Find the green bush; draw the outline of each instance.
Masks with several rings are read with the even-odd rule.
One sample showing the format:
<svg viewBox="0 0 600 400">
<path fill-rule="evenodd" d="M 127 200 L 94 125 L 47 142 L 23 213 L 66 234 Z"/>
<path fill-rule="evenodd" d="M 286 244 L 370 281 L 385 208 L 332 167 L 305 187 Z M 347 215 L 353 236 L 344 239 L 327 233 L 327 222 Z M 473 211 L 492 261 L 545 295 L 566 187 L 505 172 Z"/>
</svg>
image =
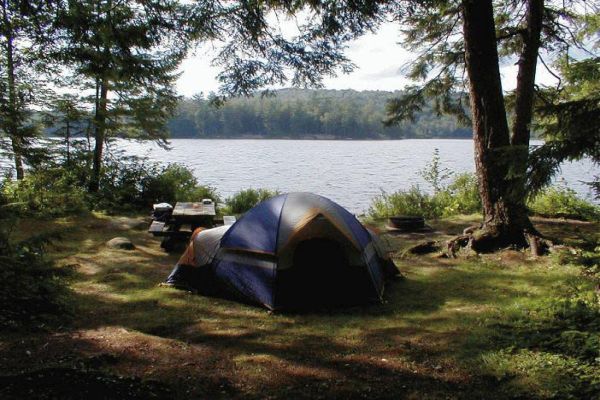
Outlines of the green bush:
<svg viewBox="0 0 600 400">
<path fill-rule="evenodd" d="M 49 260 L 44 257 L 47 238 L 41 237 L 36 237 L 14 245 L 9 244 L 8 238 L 4 232 L 0 232 L 4 246 L 0 247 L 0 330 L 24 328 L 23 327 L 39 328 L 52 323 L 62 323 L 71 313 L 68 288 L 66 278 L 72 271 L 67 268 L 58 268 Z"/>
<path fill-rule="evenodd" d="M 205 198 L 209 198 L 217 203 L 221 200 L 215 188 L 208 186 L 199 185 L 191 170 L 186 167 L 179 164 L 170 164 L 160 170 L 157 176 L 150 177 L 147 184 L 148 188 L 146 193 L 153 193 L 153 197 L 159 201 L 164 201 L 174 203 L 178 201 L 199 201 Z"/>
<path fill-rule="evenodd" d="M 244 213 L 259 203 L 265 200 L 280 194 L 280 192 L 276 190 L 271 190 L 262 188 L 258 189 L 249 188 L 242 190 L 227 198 L 225 202 L 226 206 L 222 212 L 225 214 L 233 214 L 238 215 Z"/>
<path fill-rule="evenodd" d="M 474 174 L 468 173 L 462 173 L 457 175 L 444 191 L 450 193 L 450 203 L 445 207 L 444 216 L 449 216 L 459 214 L 470 214 L 482 212 L 482 205 L 479 193 L 477 178 Z"/>
<path fill-rule="evenodd" d="M 471 174 L 459 174 L 448 186 L 439 188 L 434 194 L 428 194 L 424 192 L 417 186 L 413 186 L 407 191 L 400 191 L 390 194 L 384 192 L 380 195 L 374 198 L 368 211 L 368 215 L 372 218 L 386 218 L 397 215 L 419 215 L 429 219 L 434 219 L 461 214 L 469 214 L 481 212 L 481 203 L 478 192 L 476 178 Z"/>
<path fill-rule="evenodd" d="M 413 186 L 407 191 L 400 191 L 389 194 L 385 192 L 374 198 L 368 211 L 368 215 L 373 218 L 385 218 L 397 215 L 421 215 L 427 218 L 436 218 L 440 215 L 439 211 L 435 209 L 435 206 L 432 201 L 432 196 L 422 192 L 418 186 Z"/>
<path fill-rule="evenodd" d="M 21 213 L 42 215 L 51 217 L 79 213 L 89 210 L 89 200 L 84 188 L 80 186 L 76 175 L 70 170 L 66 168 L 53 167 L 51 168 L 34 170 L 29 172 L 24 179 L 19 181 L 7 179 L 2 186 L 2 194 L 6 203 L 12 203 L 14 209 L 18 209 Z"/>
<path fill-rule="evenodd" d="M 101 181 L 95 209 L 111 211 L 148 210 L 154 203 L 165 202 L 172 204 L 178 201 L 199 201 L 205 198 L 210 198 L 217 204 L 220 200 L 215 188 L 199 185 L 192 172 L 184 166 L 177 164 L 172 164 L 165 166 L 137 157 L 128 157 L 117 162 L 107 163 Z"/>
<path fill-rule="evenodd" d="M 27 173 L 25 179 L 19 181 L 7 179 L 0 185 L 1 201 L 29 215 L 57 216 L 70 215 L 93 209 L 103 211 L 115 212 L 143 210 L 148 211 L 154 203 L 165 202 L 173 204 L 178 201 L 199 201 L 204 198 L 211 198 L 216 204 L 221 200 L 213 187 L 200 185 L 189 169 L 179 164 L 162 165 L 137 157 L 121 157 L 117 159 L 107 159 L 104 165 L 98 193 L 88 194 L 89 176 L 89 166 L 85 158 L 73 158 L 69 165 L 47 164 L 38 166 Z"/>
<path fill-rule="evenodd" d="M 532 213 L 546 217 L 552 217 L 569 218 L 594 221 L 600 220 L 600 207 L 578 197 L 575 191 L 565 187 L 555 186 L 544 190 L 528 203 L 528 207 Z"/>
<path fill-rule="evenodd" d="M 368 216 L 375 219 L 386 218 L 398 215 L 416 215 L 431 219 L 462 214 L 471 214 L 481 212 L 482 206 L 478 190 L 477 178 L 472 173 L 462 173 L 454 176 L 450 183 L 446 183 L 453 177 L 454 173 L 441 165 L 439 151 L 436 147 L 433 154 L 432 159 L 419 173 L 424 180 L 432 186 L 433 194 L 424 193 L 418 186 L 413 186 L 407 191 L 400 191 L 390 194 L 384 192 L 374 198 L 368 212 Z"/>
<path fill-rule="evenodd" d="M 419 175 L 427 182 L 431 185 L 435 194 L 441 191 L 446 187 L 445 182 L 453 175 L 452 171 L 444 167 L 442 167 L 438 148 L 435 148 L 433 154 L 432 158 L 428 164 L 424 168 L 419 171 Z"/>
</svg>

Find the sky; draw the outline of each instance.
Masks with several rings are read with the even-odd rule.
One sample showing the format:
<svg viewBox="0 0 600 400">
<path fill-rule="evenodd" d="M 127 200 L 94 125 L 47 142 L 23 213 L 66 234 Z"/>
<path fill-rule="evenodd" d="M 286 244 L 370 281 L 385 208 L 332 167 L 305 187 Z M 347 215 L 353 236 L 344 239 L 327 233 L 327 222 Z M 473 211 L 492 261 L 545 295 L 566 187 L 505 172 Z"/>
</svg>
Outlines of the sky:
<svg viewBox="0 0 600 400">
<path fill-rule="evenodd" d="M 403 67 L 417 56 L 402 48 L 398 43 L 400 39 L 399 25 L 392 23 L 383 24 L 375 34 L 368 34 L 350 43 L 345 54 L 357 67 L 352 73 L 345 75 L 340 73 L 337 77 L 324 79 L 325 89 L 381 90 L 391 91 L 403 89 L 410 81 L 403 77 Z M 179 94 L 189 97 L 200 92 L 207 93 L 218 90 L 219 84 L 215 78 L 219 70 L 209 64 L 214 54 L 210 46 L 206 45 L 184 61 L 181 67 L 182 74 L 178 81 L 177 87 Z M 504 90 L 515 89 L 517 69 L 513 60 L 501 66 Z M 548 85 L 554 84 L 555 80 L 542 65 L 538 64 L 537 82 Z"/>
</svg>

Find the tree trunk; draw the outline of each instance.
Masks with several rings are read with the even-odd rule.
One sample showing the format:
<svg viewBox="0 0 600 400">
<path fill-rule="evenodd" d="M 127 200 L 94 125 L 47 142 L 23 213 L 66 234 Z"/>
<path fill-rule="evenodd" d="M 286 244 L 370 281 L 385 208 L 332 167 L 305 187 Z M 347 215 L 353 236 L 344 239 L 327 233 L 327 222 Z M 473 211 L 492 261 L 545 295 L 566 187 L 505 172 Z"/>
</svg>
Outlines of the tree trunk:
<svg viewBox="0 0 600 400">
<path fill-rule="evenodd" d="M 527 27 L 526 32 L 523 36 L 523 48 L 518 63 L 519 68 L 517 78 L 517 82 L 515 106 L 515 117 L 513 123 L 513 130 L 510 143 L 514 146 L 529 146 L 530 134 L 530 125 L 532 120 L 536 70 L 539 51 L 544 9 L 544 0 L 528 0 L 527 19 Z"/>
<path fill-rule="evenodd" d="M 479 181 L 479 190 L 483 205 L 484 221 L 480 230 L 473 232 L 472 248 L 477 251 L 489 251 L 509 245 L 527 246 L 526 233 L 533 229 L 523 204 L 524 200 L 521 191 L 514 191 L 510 177 L 512 162 L 509 132 L 500 76 L 492 0 L 465 0 L 463 4 L 463 31 L 465 43 L 465 61 L 468 74 L 470 90 L 470 102 L 472 113 L 476 173 Z"/>
<path fill-rule="evenodd" d="M 106 129 L 107 107 L 107 96 L 108 90 L 106 80 L 102 79 L 99 83 L 99 98 L 97 104 L 94 120 L 94 135 L 95 143 L 93 157 L 92 175 L 90 180 L 89 191 L 93 193 L 98 192 L 100 180 Z"/>
<path fill-rule="evenodd" d="M 523 46 L 518 63 L 518 70 L 514 116 L 511 143 L 513 147 L 513 186 L 517 197 L 525 200 L 527 193 L 527 171 L 529 151 L 529 146 L 533 109 L 537 60 L 539 53 L 540 41 L 544 8 L 544 0 L 528 0 L 527 5 L 526 30 L 523 36 Z M 524 202 L 521 207 L 526 208 Z"/>
<path fill-rule="evenodd" d="M 66 122 L 65 138 L 66 146 L 66 162 L 67 166 L 70 166 L 70 160 L 71 162 L 70 153 L 70 122 L 68 119 Z"/>
<path fill-rule="evenodd" d="M 4 35 L 6 39 L 6 64 L 8 95 L 8 117 L 6 121 L 6 129 L 11 142 L 17 179 L 21 181 L 24 177 L 24 168 L 22 159 L 23 143 L 22 139 L 19 134 L 19 114 L 17 98 L 14 59 L 14 36 L 11 22 L 8 17 L 7 10 L 7 5 L 5 1 L 2 3 L 3 11 L 3 23 L 5 27 Z"/>
</svg>

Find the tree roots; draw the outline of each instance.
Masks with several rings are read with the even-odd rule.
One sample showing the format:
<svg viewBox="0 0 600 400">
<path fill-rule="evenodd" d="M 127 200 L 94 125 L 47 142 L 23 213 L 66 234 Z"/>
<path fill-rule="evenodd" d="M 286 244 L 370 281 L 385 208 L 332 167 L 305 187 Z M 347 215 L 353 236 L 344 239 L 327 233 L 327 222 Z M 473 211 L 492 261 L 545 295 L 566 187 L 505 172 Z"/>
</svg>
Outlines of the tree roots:
<svg viewBox="0 0 600 400">
<path fill-rule="evenodd" d="M 534 229 L 525 229 L 517 231 L 504 231 L 483 226 L 473 226 L 464 230 L 462 234 L 448 241 L 446 245 L 446 254 L 450 257 L 454 258 L 463 249 L 471 250 L 477 253 L 488 253 L 509 247 L 514 248 L 529 248 L 533 256 L 539 256 L 547 254 L 553 245 L 551 241 L 545 238 L 538 232 Z"/>
</svg>

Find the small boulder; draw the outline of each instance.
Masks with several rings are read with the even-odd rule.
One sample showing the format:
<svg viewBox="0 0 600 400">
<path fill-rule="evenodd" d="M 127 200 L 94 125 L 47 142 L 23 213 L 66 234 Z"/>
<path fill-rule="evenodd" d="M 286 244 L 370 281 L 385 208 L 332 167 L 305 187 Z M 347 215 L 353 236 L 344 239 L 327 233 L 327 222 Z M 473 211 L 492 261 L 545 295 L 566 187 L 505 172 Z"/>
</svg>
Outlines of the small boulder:
<svg viewBox="0 0 600 400">
<path fill-rule="evenodd" d="M 405 251 L 410 254 L 421 255 L 437 252 L 441 250 L 439 243 L 435 241 L 425 241 L 412 246 Z"/>
<path fill-rule="evenodd" d="M 135 245 L 131 242 L 131 240 L 125 237 L 115 237 L 107 242 L 106 245 L 111 248 L 126 250 L 133 250 L 135 249 Z"/>
</svg>

